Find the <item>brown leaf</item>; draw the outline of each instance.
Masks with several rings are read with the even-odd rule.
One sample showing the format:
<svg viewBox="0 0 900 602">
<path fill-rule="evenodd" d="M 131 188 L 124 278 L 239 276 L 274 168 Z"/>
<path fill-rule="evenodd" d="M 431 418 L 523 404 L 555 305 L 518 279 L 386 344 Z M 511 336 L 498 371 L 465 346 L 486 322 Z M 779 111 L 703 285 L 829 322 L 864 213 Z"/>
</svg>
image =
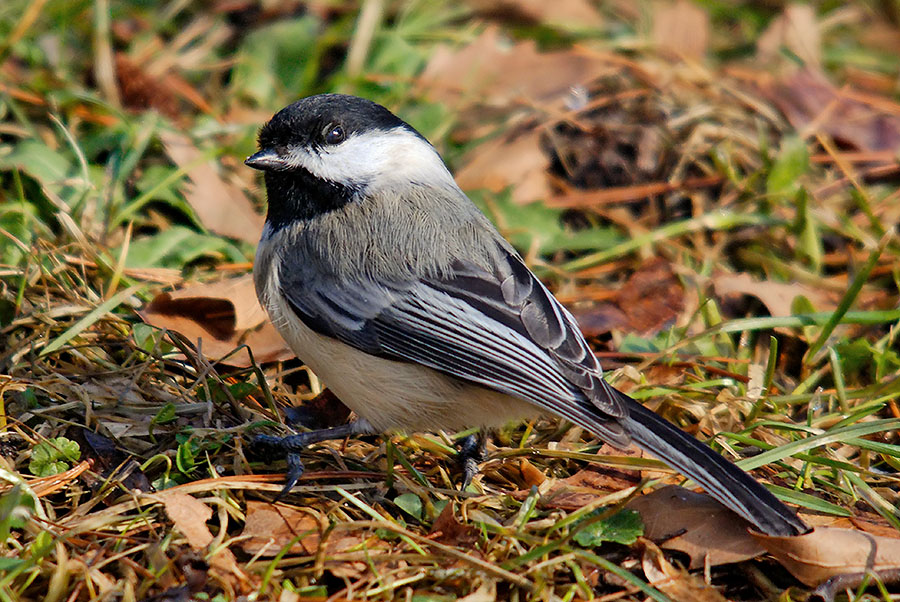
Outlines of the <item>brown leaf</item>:
<svg viewBox="0 0 900 602">
<path fill-rule="evenodd" d="M 537 24 L 580 29 L 599 29 L 604 21 L 594 5 L 584 0 L 555 0 L 551 2 L 544 0 L 467 0 L 467 3 L 481 15 L 506 20 L 524 21 Z"/>
<path fill-rule="evenodd" d="M 620 491 L 628 487 L 632 487 L 639 483 L 641 479 L 640 474 L 635 471 L 594 466 L 579 471 L 573 475 L 555 482 L 541 498 L 540 505 L 545 508 L 556 508 L 566 510 L 576 510 L 601 497 L 605 497 L 611 492 Z"/>
<path fill-rule="evenodd" d="M 538 486 L 546 480 L 546 478 L 543 473 L 528 460 L 522 457 L 519 462 L 519 469 L 521 473 L 521 478 L 526 487 Z"/>
<path fill-rule="evenodd" d="M 900 105 L 887 98 L 857 93 L 847 88 L 838 89 L 829 82 L 824 74 L 814 69 L 802 69 L 773 83 L 763 85 L 763 92 L 784 114 L 795 129 L 802 130 L 814 125 L 816 131 L 824 132 L 839 142 L 862 151 L 896 151 L 900 146 Z"/>
<path fill-rule="evenodd" d="M 687 0 L 678 0 L 673 3 L 667 3 L 656 9 L 653 19 L 652 40 L 659 49 L 672 53 L 680 57 L 699 59 L 706 55 L 709 38 L 709 17 L 705 11 Z"/>
<path fill-rule="evenodd" d="M 250 536 L 248 540 L 239 544 L 247 554 L 260 554 L 267 558 L 276 556 L 287 544 L 292 544 L 287 553 L 311 555 L 317 554 L 322 543 L 320 536 L 320 524 L 312 514 L 296 508 L 250 500 L 247 504 L 247 516 L 242 534 Z M 357 578 L 368 570 L 368 566 L 364 560 L 375 551 L 388 549 L 389 545 L 381 540 L 369 541 L 361 534 L 335 530 L 325 541 L 325 567 L 337 576 Z M 339 554 L 348 555 L 339 560 L 329 558 Z"/>
<path fill-rule="evenodd" d="M 192 496 L 175 491 L 166 491 L 161 494 L 166 512 L 177 528 L 186 538 L 193 549 L 203 549 L 212 541 L 213 537 L 205 523 L 212 517 L 212 509 Z"/>
<path fill-rule="evenodd" d="M 582 333 L 589 338 L 599 337 L 614 330 L 620 329 L 628 323 L 628 317 L 623 311 L 611 302 L 603 302 L 593 305 L 576 305 L 571 307 L 571 312 L 576 319 Z"/>
<path fill-rule="evenodd" d="M 749 295 L 757 298 L 762 302 L 773 317 L 785 317 L 793 314 L 792 305 L 795 298 L 802 295 L 806 297 L 817 311 L 827 311 L 836 308 L 839 296 L 821 288 L 817 288 L 797 282 L 783 283 L 767 280 L 759 281 L 755 280 L 747 272 L 738 274 L 721 274 L 713 277 L 712 282 L 717 296 L 722 297 L 737 295 Z"/>
<path fill-rule="evenodd" d="M 459 522 L 455 515 L 454 502 L 449 502 L 444 508 L 434 522 L 429 534 L 429 538 L 448 545 L 456 546 L 471 547 L 478 541 L 479 535 L 479 531 L 476 527 Z"/>
<path fill-rule="evenodd" d="M 635 498 L 628 503 L 627 507 L 640 513 L 645 526 L 644 536 L 665 548 L 683 552 L 690 556 L 690 569 L 702 567 L 708 561 L 711 566 L 738 562 L 761 555 L 765 550 L 756 543 L 747 530 L 749 523 L 724 507 L 708 495 L 691 491 L 677 486 L 666 486 L 647 495 Z"/>
<path fill-rule="evenodd" d="M 268 320 L 264 311 L 258 303 L 253 283 L 249 275 L 207 284 L 198 284 L 169 293 L 161 293 L 139 313 L 143 320 L 154 326 L 179 332 L 193 342 L 200 340 L 198 347 L 207 358 L 218 359 L 223 357 L 242 344 L 250 347 L 258 363 L 292 359 L 294 355 Z M 250 358 L 247 350 L 243 349 L 224 360 L 230 365 L 245 367 L 250 365 Z"/>
<path fill-rule="evenodd" d="M 818 68 L 821 64 L 821 33 L 814 8 L 806 4 L 791 3 L 786 6 L 783 13 L 773 20 L 757 41 L 757 57 L 762 63 L 782 62 L 790 67 L 797 64 L 793 61 L 787 61 L 782 52 L 782 48 L 786 48 L 801 59 L 805 65 Z"/>
<path fill-rule="evenodd" d="M 561 102 L 572 86 L 590 82 L 602 74 L 615 72 L 615 66 L 598 55 L 575 49 L 539 53 L 535 41 L 523 41 L 511 45 L 505 42 L 496 26 L 490 26 L 475 40 L 458 51 L 446 46 L 437 49 L 419 79 L 419 85 L 432 99 L 456 106 L 462 103 L 508 106 L 512 104 L 556 101 Z"/>
<path fill-rule="evenodd" d="M 206 523 L 212 517 L 212 509 L 201 501 L 189 495 L 171 490 L 158 493 L 164 505 L 166 513 L 173 522 L 176 529 L 183 534 L 192 548 L 196 550 L 205 550 L 214 539 Z M 221 547 L 209 560 L 211 566 L 223 572 L 230 572 L 243 580 L 247 579 L 237 565 L 235 557 L 229 549 Z"/>
<path fill-rule="evenodd" d="M 316 554 L 320 540 L 320 522 L 309 512 L 286 506 L 251 500 L 247 502 L 246 518 L 241 537 L 248 537 L 239 543 L 242 550 L 249 555 L 258 555 L 267 558 L 277 556 L 289 543 L 293 542 L 287 553 L 292 554 Z"/>
<path fill-rule="evenodd" d="M 655 258 L 643 264 L 616 293 L 610 303 L 600 303 L 588 309 L 577 308 L 573 313 L 587 336 L 596 336 L 614 329 L 624 329 L 646 335 L 655 333 L 667 327 L 677 318 L 684 307 L 684 290 L 668 262 L 662 258 Z"/>
<path fill-rule="evenodd" d="M 518 129 L 476 146 L 463 160 L 463 166 L 456 174 L 457 183 L 465 190 L 485 189 L 495 193 L 501 192 L 512 185 L 512 198 L 516 203 L 525 204 L 550 197 L 551 192 L 547 175 L 548 159 L 539 146 L 539 134 L 537 128 L 529 128 L 524 130 Z"/>
<path fill-rule="evenodd" d="M 661 258 L 656 258 L 643 264 L 629 279 L 616 296 L 617 305 L 628 315 L 628 328 L 639 333 L 646 334 L 654 333 L 664 328 L 676 318 L 684 307 L 684 290 L 667 261 Z"/>
<path fill-rule="evenodd" d="M 148 74 L 141 65 L 137 63 L 125 54 L 117 53 L 115 57 L 115 70 L 123 105 L 127 108 L 133 110 L 145 110 L 151 107 L 170 119 L 177 120 L 180 116 L 180 108 L 178 100 L 171 89 L 163 84 L 159 79 Z"/>
<path fill-rule="evenodd" d="M 683 570 L 676 568 L 667 561 L 659 548 L 646 539 L 642 539 L 641 543 L 644 548 L 642 558 L 642 568 L 649 583 L 677 602 L 727 602 L 720 592 L 700 579 Z"/>
<path fill-rule="evenodd" d="M 840 528 L 818 527 L 808 534 L 791 537 L 773 537 L 752 533 L 757 542 L 778 559 L 780 563 L 800 581 L 810 586 L 814 586 L 838 576 L 866 572 L 895 571 L 900 569 L 900 539 L 883 537 L 860 531 Z"/>
<path fill-rule="evenodd" d="M 159 135 L 167 153 L 177 166 L 186 170 L 191 182 L 186 184 L 185 195 L 203 225 L 209 230 L 217 234 L 253 243 L 258 242 L 264 221 L 263 217 L 255 211 L 251 203 L 240 188 L 225 181 L 219 174 L 213 161 L 204 159 L 203 153 L 195 147 L 189 138 L 177 132 L 162 130 Z"/>
</svg>

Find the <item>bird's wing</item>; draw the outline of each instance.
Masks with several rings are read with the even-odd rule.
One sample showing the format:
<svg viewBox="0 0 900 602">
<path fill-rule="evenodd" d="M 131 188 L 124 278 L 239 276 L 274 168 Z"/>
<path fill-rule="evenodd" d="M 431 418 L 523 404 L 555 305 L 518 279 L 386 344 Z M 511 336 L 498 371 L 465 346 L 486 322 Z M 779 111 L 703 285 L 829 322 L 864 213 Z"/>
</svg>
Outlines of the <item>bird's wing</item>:
<svg viewBox="0 0 900 602">
<path fill-rule="evenodd" d="M 610 442 L 625 445 L 629 437 L 615 422 L 629 412 L 619 395 L 604 382 L 600 366 L 573 319 L 516 255 L 504 249 L 502 259 L 491 272 L 469 262 L 456 261 L 447 276 L 385 283 L 362 280 L 349 284 L 296 267 L 281 270 L 281 289 L 297 316 L 314 331 L 335 338 L 371 354 L 424 365 L 450 375 L 530 401 L 541 408 L 582 424 L 587 420 Z"/>
<path fill-rule="evenodd" d="M 459 261 L 446 278 L 397 282 L 387 285 L 361 281 L 350 285 L 311 272 L 309 265 L 282 269 L 281 288 L 299 318 L 310 328 L 372 354 L 422 364 L 450 375 L 528 400 L 539 407 L 566 418 L 621 448 L 632 441 L 697 481 L 717 499 L 748 520 L 762 532 L 772 535 L 791 535 L 806 532 L 809 527 L 760 484 L 716 452 L 604 382 L 598 362 L 588 348 L 572 316 L 552 297 L 515 254 L 507 252 L 493 272 Z"/>
</svg>

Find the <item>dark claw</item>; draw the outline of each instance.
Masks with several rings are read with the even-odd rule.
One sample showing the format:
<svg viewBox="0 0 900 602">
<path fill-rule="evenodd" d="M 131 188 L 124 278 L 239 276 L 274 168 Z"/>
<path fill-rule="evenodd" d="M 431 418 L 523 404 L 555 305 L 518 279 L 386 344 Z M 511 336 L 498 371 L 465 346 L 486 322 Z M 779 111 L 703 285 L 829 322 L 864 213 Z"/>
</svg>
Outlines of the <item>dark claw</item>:
<svg viewBox="0 0 900 602">
<path fill-rule="evenodd" d="M 304 473 L 304 466 L 301 459 L 300 454 L 311 442 L 305 433 L 283 437 L 278 437 L 266 435 L 256 435 L 251 444 L 251 449 L 258 455 L 267 461 L 272 461 L 283 458 L 287 461 L 286 481 L 281 491 L 274 500 L 278 501 L 290 492 Z"/>
<path fill-rule="evenodd" d="M 287 462 L 286 482 L 282 490 L 275 499 L 277 501 L 284 497 L 293 488 L 304 473 L 304 468 L 300 455 L 308 446 L 322 441 L 371 432 L 371 427 L 365 421 L 357 421 L 336 427 L 302 433 L 285 437 L 278 437 L 267 435 L 257 435 L 251 442 L 251 452 L 268 462 L 284 458 Z"/>
<path fill-rule="evenodd" d="M 305 469 L 299 454 L 294 452 L 289 452 L 286 457 L 288 469 L 286 473 L 285 483 L 281 491 L 276 497 L 274 501 L 277 502 L 290 492 L 297 483 L 303 474 Z"/>
<path fill-rule="evenodd" d="M 459 447 L 458 461 L 462 464 L 463 470 L 463 479 L 461 484 L 460 491 L 465 491 L 471 483 L 474 477 L 479 471 L 478 464 L 486 459 L 486 435 L 483 431 L 475 435 L 470 435 L 461 440 Z"/>
</svg>

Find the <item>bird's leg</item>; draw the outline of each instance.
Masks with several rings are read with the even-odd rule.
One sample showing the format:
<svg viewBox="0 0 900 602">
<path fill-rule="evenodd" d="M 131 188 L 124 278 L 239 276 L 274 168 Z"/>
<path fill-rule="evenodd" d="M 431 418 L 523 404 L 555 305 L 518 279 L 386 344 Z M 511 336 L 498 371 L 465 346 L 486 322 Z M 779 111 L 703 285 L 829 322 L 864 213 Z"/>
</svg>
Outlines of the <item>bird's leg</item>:
<svg viewBox="0 0 900 602">
<path fill-rule="evenodd" d="M 458 460 L 463 468 L 463 479 L 460 490 L 465 491 L 478 471 L 478 464 L 486 459 L 486 454 L 487 432 L 483 429 L 476 434 L 468 435 L 460 441 L 459 447 Z"/>
<path fill-rule="evenodd" d="M 276 454 L 286 459 L 288 468 L 284 487 L 277 497 L 276 501 L 288 493 L 296 484 L 305 470 L 299 453 L 312 444 L 327 440 L 340 439 L 350 436 L 364 434 L 370 434 L 375 431 L 367 421 L 360 419 L 337 427 L 318 430 L 282 437 L 263 435 L 256 436 L 250 445 L 260 452 L 270 457 Z"/>
</svg>

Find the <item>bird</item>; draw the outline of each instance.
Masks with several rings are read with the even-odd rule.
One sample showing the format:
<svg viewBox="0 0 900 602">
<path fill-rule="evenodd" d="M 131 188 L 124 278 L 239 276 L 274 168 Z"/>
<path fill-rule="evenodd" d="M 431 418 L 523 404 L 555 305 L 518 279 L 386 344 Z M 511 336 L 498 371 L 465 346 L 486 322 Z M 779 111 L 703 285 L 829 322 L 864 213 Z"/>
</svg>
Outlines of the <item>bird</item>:
<svg viewBox="0 0 900 602">
<path fill-rule="evenodd" d="M 314 442 L 365 434 L 496 428 L 514 421 L 555 414 L 620 449 L 634 443 L 701 485 L 707 493 L 766 535 L 789 536 L 808 532 L 807 525 L 760 483 L 720 454 L 606 382 L 601 367 L 574 318 L 527 266 L 520 255 L 458 186 L 439 153 L 422 134 L 382 105 L 350 94 L 320 94 L 303 98 L 277 112 L 258 132 L 258 151 L 244 162 L 262 173 L 267 197 L 267 213 L 252 272 L 259 301 L 290 348 L 358 418 L 341 426 L 282 437 L 259 435 L 257 443 L 283 451 L 288 463 L 286 492 L 303 473 L 299 452 Z"/>
</svg>

